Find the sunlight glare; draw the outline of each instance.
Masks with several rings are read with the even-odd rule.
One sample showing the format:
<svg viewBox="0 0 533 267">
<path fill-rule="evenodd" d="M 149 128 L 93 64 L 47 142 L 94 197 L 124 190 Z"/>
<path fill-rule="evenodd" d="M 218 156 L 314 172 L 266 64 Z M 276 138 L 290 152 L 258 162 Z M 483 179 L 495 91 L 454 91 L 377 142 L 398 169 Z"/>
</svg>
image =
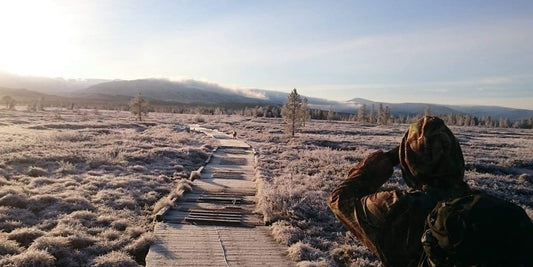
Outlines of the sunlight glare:
<svg viewBox="0 0 533 267">
<path fill-rule="evenodd" d="M 76 57 L 78 51 L 71 38 L 71 31 L 67 20 L 59 6 L 51 1 L 18 1 L 0 1 L 0 33 L 2 33 L 2 39 L 0 43 L 0 70 L 21 74 L 32 75 L 61 76 L 69 65 Z"/>
</svg>

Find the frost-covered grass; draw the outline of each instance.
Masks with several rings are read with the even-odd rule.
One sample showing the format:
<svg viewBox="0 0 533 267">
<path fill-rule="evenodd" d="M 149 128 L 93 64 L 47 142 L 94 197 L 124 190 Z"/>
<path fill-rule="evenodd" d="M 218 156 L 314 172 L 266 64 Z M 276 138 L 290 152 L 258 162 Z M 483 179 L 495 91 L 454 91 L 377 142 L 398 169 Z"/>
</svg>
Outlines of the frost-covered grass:
<svg viewBox="0 0 533 267">
<path fill-rule="evenodd" d="M 301 266 L 380 266 L 379 260 L 346 231 L 325 205 L 330 192 L 345 176 L 350 167 L 375 150 L 389 150 L 398 144 L 408 125 L 375 126 L 344 122 L 311 121 L 293 140 L 287 137 L 281 120 L 235 116 L 176 115 L 152 113 L 147 122 L 133 122 L 126 112 L 59 112 L 43 112 L 31 113 L 10 111 L 0 114 L 0 265 L 85 266 L 133 266 L 143 263 L 145 253 L 153 238 L 150 232 L 153 213 L 170 203 L 184 191 L 190 190 L 190 184 L 184 180 L 198 176 L 194 172 L 207 158 L 213 147 L 213 140 L 203 135 L 183 131 L 177 124 L 197 123 L 229 133 L 235 130 L 238 137 L 250 143 L 257 150 L 257 211 L 261 213 L 277 241 L 290 247 L 286 253 Z M 461 143 L 467 164 L 466 179 L 471 186 L 509 200 L 523 207 L 533 218 L 533 131 L 526 130 L 450 127 Z M 398 168 L 385 188 L 406 188 Z"/>
<path fill-rule="evenodd" d="M 97 115 L 91 112 L 52 111 L 31 113 L 18 111 L 5 111 L 0 114 L 0 266 L 136 266 L 143 263 L 148 248 L 153 240 L 151 232 L 154 211 L 161 208 L 161 202 L 172 195 L 178 185 L 203 163 L 212 149 L 212 139 L 201 134 L 175 130 L 175 125 L 180 123 L 180 118 L 169 114 L 154 114 L 145 122 L 137 122 L 130 119 L 129 113 L 100 111 Z"/>
<path fill-rule="evenodd" d="M 256 167 L 258 187 L 258 209 L 264 216 L 265 222 L 271 225 L 272 234 L 277 241 L 289 246 L 288 255 L 301 266 L 381 266 L 379 260 L 342 227 L 327 207 L 326 202 L 331 191 L 346 175 L 350 167 L 375 150 L 388 150 L 399 144 L 402 136 L 407 129 L 407 125 L 394 125 L 384 126 L 362 125 L 351 122 L 338 122 L 316 121 L 308 122 L 303 130 L 294 140 L 290 140 L 283 131 L 282 121 L 278 119 L 254 118 L 235 116 L 206 116 L 201 119 L 205 121 L 204 126 L 215 128 L 228 133 L 235 129 L 239 137 L 247 140 L 258 152 Z M 533 131 L 529 130 L 451 127 L 461 144 L 467 165 L 466 180 L 472 188 L 485 191 L 511 201 L 523 207 L 533 219 Z M 390 181 L 383 186 L 389 189 L 407 189 L 400 172 L 397 168 Z"/>
</svg>

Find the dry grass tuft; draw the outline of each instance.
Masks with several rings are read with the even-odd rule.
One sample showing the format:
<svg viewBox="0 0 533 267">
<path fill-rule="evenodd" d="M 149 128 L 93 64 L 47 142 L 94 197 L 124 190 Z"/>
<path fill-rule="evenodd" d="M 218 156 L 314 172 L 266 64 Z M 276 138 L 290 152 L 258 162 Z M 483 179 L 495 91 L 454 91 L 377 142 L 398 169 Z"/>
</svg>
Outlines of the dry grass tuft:
<svg viewBox="0 0 533 267">
<path fill-rule="evenodd" d="M 8 255 L 12 255 L 21 253 L 23 250 L 22 246 L 21 248 L 18 243 L 12 240 L 8 239 L 8 237 L 4 234 L 0 232 L 0 258 L 3 256 Z"/>
<path fill-rule="evenodd" d="M 335 263 L 322 258 L 316 261 L 302 261 L 298 262 L 296 266 L 299 267 L 325 267 L 338 266 Z"/>
<path fill-rule="evenodd" d="M 131 256 L 124 252 L 113 251 L 111 252 L 97 257 L 93 259 L 89 266 L 94 267 L 113 267 L 117 266 L 124 267 L 135 267 L 140 266 L 132 258 Z"/>
<path fill-rule="evenodd" d="M 297 227 L 291 225 L 287 221 L 281 220 L 283 221 L 278 221 L 274 222 L 270 228 L 272 234 L 275 240 L 279 243 L 286 245 L 290 245 L 302 239 L 304 234 L 302 230 Z"/>
<path fill-rule="evenodd" d="M 24 227 L 24 225 L 21 221 L 17 220 L 6 220 L 2 219 L 4 220 L 0 220 L 0 229 L 1 229 L 6 232 L 10 232 L 18 228 L 23 227 Z M 2 216 L 0 216 L 0 217 L 4 217 Z M 8 217 L 7 215 L 6 217 Z"/>
<path fill-rule="evenodd" d="M 125 219 L 118 219 L 120 220 L 113 221 L 111 224 L 111 226 L 115 229 L 119 231 L 125 231 L 128 226 L 129 226 L 131 222 L 129 220 Z"/>
<path fill-rule="evenodd" d="M 27 247 L 36 239 L 46 234 L 45 233 L 45 232 L 35 227 L 28 227 L 24 228 L 21 228 L 15 229 L 8 234 L 8 238 L 17 242 L 21 245 L 25 247 Z"/>
<path fill-rule="evenodd" d="M 107 228 L 101 235 L 101 236 L 108 240 L 116 240 L 120 238 L 122 234 L 122 232 L 116 230 L 111 228 Z"/>
<path fill-rule="evenodd" d="M 56 236 L 56 237 L 43 236 L 36 239 L 28 249 L 29 250 L 39 250 L 46 251 L 56 258 L 57 262 L 55 263 L 60 266 L 76 266 L 81 264 L 79 261 L 79 252 L 70 247 L 69 241 L 67 237 Z"/>
<path fill-rule="evenodd" d="M 34 166 L 30 166 L 28 169 L 27 173 L 26 173 L 28 176 L 35 177 L 47 176 L 48 175 L 48 171 L 46 169 Z"/>
<path fill-rule="evenodd" d="M 78 171 L 75 165 L 67 161 L 59 161 L 58 164 L 58 168 L 56 171 L 56 173 L 65 174 L 74 174 Z"/>
<path fill-rule="evenodd" d="M 156 214 L 165 207 L 174 205 L 170 197 L 169 196 L 165 196 L 155 203 L 153 209 L 153 214 Z"/>
<path fill-rule="evenodd" d="M 519 182 L 524 183 L 532 183 L 533 185 L 533 175 L 527 174 L 524 173 L 524 174 L 519 175 L 518 180 Z"/>
<path fill-rule="evenodd" d="M 50 267 L 55 266 L 55 261 L 56 261 L 55 257 L 48 252 L 43 250 L 28 249 L 22 253 L 11 257 L 6 260 L 6 263 L 2 263 L 0 260 L 0 264 L 5 265 L 13 264 L 14 266 L 25 267 Z"/>
<path fill-rule="evenodd" d="M 135 239 L 139 237 L 146 232 L 146 230 L 140 227 L 131 226 L 133 227 L 129 227 L 126 231 L 126 233 L 130 238 Z"/>
<path fill-rule="evenodd" d="M 146 233 L 137 238 L 134 242 L 127 246 L 125 249 L 130 255 L 132 255 L 137 262 L 143 262 L 148 252 L 149 248 L 153 243 L 154 241 L 154 237 L 152 233 Z"/>
<path fill-rule="evenodd" d="M 7 194 L 0 198 L 0 206 L 6 206 L 20 208 L 24 208 L 28 205 L 28 201 L 26 197 L 26 196 L 19 194 Z"/>
<path fill-rule="evenodd" d="M 4 186 L 11 185 L 11 182 L 6 179 L 5 176 L 5 175 L 1 176 L 0 177 L 0 186 Z M 0 172 L 2 171 L 1 169 Z M 2 175 L 1 173 L 0 175 Z"/>
<path fill-rule="evenodd" d="M 312 245 L 310 245 L 300 241 L 296 243 L 292 245 L 291 245 L 287 251 L 290 258 L 295 261 L 304 261 L 302 260 L 311 261 L 315 261 L 326 256 L 326 254 L 320 250 L 311 246 Z"/>
<path fill-rule="evenodd" d="M 192 190 L 192 181 L 184 179 L 181 179 L 178 183 L 177 187 L 170 193 L 171 197 L 182 197 L 183 193 L 186 192 L 191 192 Z"/>
<path fill-rule="evenodd" d="M 76 233 L 68 236 L 67 239 L 69 243 L 69 246 L 74 249 L 80 249 L 88 247 L 96 243 L 97 239 L 96 238 L 84 233 L 80 232 Z"/>
<path fill-rule="evenodd" d="M 174 189 L 165 197 L 156 202 L 153 209 L 153 214 L 157 213 L 162 209 L 167 206 L 169 206 L 169 207 L 174 205 L 173 199 L 179 200 L 178 199 L 182 198 L 184 193 L 193 191 L 192 190 L 192 181 L 184 179 L 181 179 L 178 183 L 175 189 Z"/>
<path fill-rule="evenodd" d="M 132 170 L 136 172 L 146 172 L 148 170 L 145 166 L 139 165 L 135 165 L 131 167 Z"/>
</svg>

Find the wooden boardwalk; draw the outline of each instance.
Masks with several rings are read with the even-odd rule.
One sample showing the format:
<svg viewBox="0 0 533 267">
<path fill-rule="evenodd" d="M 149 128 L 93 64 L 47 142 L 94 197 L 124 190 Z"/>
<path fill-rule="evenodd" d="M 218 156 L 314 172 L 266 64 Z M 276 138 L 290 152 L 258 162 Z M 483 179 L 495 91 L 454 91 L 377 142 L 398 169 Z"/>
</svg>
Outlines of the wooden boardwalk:
<svg viewBox="0 0 533 267">
<path fill-rule="evenodd" d="M 276 243 L 270 235 L 267 227 L 263 226 L 261 218 L 253 212 L 255 205 L 254 200 L 256 191 L 253 165 L 254 155 L 249 145 L 239 140 L 233 139 L 228 135 L 215 131 L 197 127 L 190 127 L 194 130 L 201 131 L 219 140 L 219 145 L 211 160 L 202 171 L 201 178 L 194 181 L 193 191 L 187 194 L 172 208 L 163 216 L 163 221 L 156 223 L 154 231 L 156 241 L 151 247 L 146 259 L 146 266 L 290 266 L 296 265 L 285 257 L 286 248 Z"/>
</svg>

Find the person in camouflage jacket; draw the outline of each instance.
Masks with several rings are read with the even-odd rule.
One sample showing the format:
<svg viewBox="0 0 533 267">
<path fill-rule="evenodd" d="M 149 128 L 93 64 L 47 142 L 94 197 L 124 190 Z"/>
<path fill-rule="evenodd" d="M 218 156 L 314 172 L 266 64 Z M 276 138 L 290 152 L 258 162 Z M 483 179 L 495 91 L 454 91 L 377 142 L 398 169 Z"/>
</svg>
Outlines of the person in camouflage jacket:
<svg viewBox="0 0 533 267">
<path fill-rule="evenodd" d="M 331 194 L 327 204 L 335 215 L 360 241 L 379 257 L 385 266 L 417 266 L 423 251 L 420 239 L 424 231 L 424 225 L 427 216 L 439 201 L 466 195 L 471 191 L 464 181 L 464 161 L 462 152 L 457 139 L 440 118 L 430 116 L 426 116 L 410 126 L 399 146 L 387 152 L 378 151 L 371 154 L 351 169 L 347 177 Z M 379 191 L 380 187 L 392 176 L 394 166 L 400 164 L 403 176 L 410 190 Z"/>
</svg>

